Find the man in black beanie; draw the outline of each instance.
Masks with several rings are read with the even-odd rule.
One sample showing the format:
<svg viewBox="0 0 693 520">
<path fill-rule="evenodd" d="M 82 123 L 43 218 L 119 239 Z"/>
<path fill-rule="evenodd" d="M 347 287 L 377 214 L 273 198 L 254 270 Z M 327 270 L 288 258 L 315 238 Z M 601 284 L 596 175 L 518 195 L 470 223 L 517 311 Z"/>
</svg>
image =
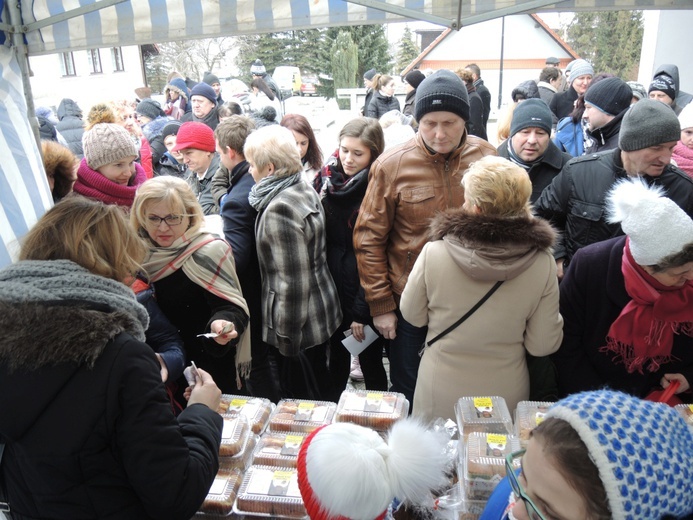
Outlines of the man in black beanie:
<svg viewBox="0 0 693 520">
<path fill-rule="evenodd" d="M 631 87 L 624 81 L 616 77 L 604 79 L 592 84 L 585 93 L 584 101 L 585 107 L 583 117 L 588 123 L 587 134 L 592 143 L 585 147 L 585 154 L 589 154 L 613 149 L 617 147 L 622 118 L 630 106 L 633 95 Z"/>
<path fill-rule="evenodd" d="M 667 196 L 693 218 L 693 179 L 670 162 L 672 151 L 680 137 L 680 124 L 672 109 L 661 102 L 645 98 L 630 107 L 622 118 L 618 147 L 612 150 L 577 157 L 567 163 L 561 172 L 543 192 L 534 205 L 535 211 L 539 216 L 550 220 L 561 231 L 562 238 L 554 249 L 560 279 L 564 268 L 578 249 L 596 242 L 623 235 L 620 225 L 606 222 L 606 196 L 616 181 L 629 177 L 640 177 L 649 185 L 660 185 Z"/>
<path fill-rule="evenodd" d="M 393 391 L 402 392 L 412 404 L 420 357 L 418 353 L 426 337 L 427 328 L 415 327 L 404 320 L 398 308 L 400 297 L 416 258 L 427 241 L 430 218 L 442 210 L 461 207 L 465 199 L 460 179 L 471 163 L 487 155 L 496 155 L 496 149 L 487 142 L 466 133 L 465 123 L 469 116 L 469 104 L 466 88 L 458 76 L 447 70 L 439 70 L 422 81 L 416 92 L 415 117 L 419 123 L 419 133 L 407 142 L 383 153 L 371 166 L 368 185 L 354 230 L 354 245 L 361 282 L 375 327 L 385 339 L 390 340 L 390 372 Z"/>
<path fill-rule="evenodd" d="M 215 92 L 217 96 L 216 98 L 217 106 L 221 106 L 224 102 L 222 95 L 222 88 L 218 76 L 209 71 L 205 71 L 202 81 L 212 87 Z"/>
<path fill-rule="evenodd" d="M 546 103 L 540 99 L 529 99 L 517 105 L 513 113 L 510 130 L 510 137 L 498 146 L 498 155 L 506 158 L 525 169 L 528 173 L 532 184 L 532 193 L 530 199 L 532 203 L 540 196 L 544 188 L 550 184 L 554 177 L 559 174 L 565 164 L 572 159 L 571 155 L 560 150 L 553 142 L 550 137 L 552 128 L 553 114 Z"/>
</svg>

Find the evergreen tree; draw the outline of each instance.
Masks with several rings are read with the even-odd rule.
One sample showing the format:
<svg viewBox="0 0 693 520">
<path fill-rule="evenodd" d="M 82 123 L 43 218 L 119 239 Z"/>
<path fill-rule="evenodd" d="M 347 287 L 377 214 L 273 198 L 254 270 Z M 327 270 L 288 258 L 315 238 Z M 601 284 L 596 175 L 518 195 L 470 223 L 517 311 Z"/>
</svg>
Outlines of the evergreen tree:
<svg viewBox="0 0 693 520">
<path fill-rule="evenodd" d="M 340 31 L 332 47 L 331 58 L 333 85 L 335 91 L 340 88 L 346 88 L 355 87 L 356 83 L 358 64 L 358 49 L 351 36 L 347 31 Z M 349 100 L 337 100 L 341 110 L 348 107 Z"/>
<path fill-rule="evenodd" d="M 398 45 L 396 69 L 398 73 L 401 73 L 420 53 L 418 48 L 413 38 L 411 31 L 407 24 L 404 30 L 403 35 Z"/>
<path fill-rule="evenodd" d="M 362 86 L 362 78 L 365 71 L 374 68 L 380 73 L 387 73 L 391 71 L 389 47 L 385 32 L 385 27 L 382 25 L 362 25 L 328 29 L 325 38 L 327 48 L 330 49 L 336 40 L 339 32 L 346 32 L 350 34 L 352 41 L 358 42 L 358 62 L 357 77 L 360 85 Z"/>
<path fill-rule="evenodd" d="M 577 12 L 567 28 L 568 43 L 574 48 L 579 55 L 591 63 L 596 73 L 611 73 L 626 81 L 637 79 L 642 44 L 643 30 L 642 11 L 603 11 L 601 12 Z"/>
</svg>

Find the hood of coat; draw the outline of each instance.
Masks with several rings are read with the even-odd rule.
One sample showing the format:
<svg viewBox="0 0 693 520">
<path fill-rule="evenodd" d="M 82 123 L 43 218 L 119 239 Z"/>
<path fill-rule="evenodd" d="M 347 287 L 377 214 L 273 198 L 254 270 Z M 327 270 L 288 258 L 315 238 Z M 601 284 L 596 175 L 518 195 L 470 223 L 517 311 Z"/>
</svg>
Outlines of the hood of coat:
<svg viewBox="0 0 693 520">
<path fill-rule="evenodd" d="M 83 114 L 81 109 L 78 105 L 74 100 L 68 98 L 64 98 L 60 103 L 57 111 L 57 115 L 60 120 L 67 116 L 72 116 L 77 117 L 81 119 Z"/>
<path fill-rule="evenodd" d="M 0 417 L 14 417 L 13 421 L 0 421 L 0 441 L 19 438 L 41 413 L 46 409 L 63 386 L 83 365 L 92 368 L 109 341 L 132 327 L 132 317 L 125 313 L 111 310 L 107 305 L 81 301 L 63 301 L 10 303 L 0 300 L 0 327 L 3 332 L 0 338 L 0 391 L 5 395 L 13 395 L 18 398 L 0 400 Z M 38 385 L 42 388 L 40 392 L 35 391 Z M 31 396 L 30 400 L 21 396 Z"/>
<path fill-rule="evenodd" d="M 142 127 L 142 131 L 146 138 L 150 142 L 155 138 L 162 135 L 163 128 L 170 122 L 171 122 L 171 118 L 164 116 L 159 116 Z"/>
<path fill-rule="evenodd" d="M 460 207 L 437 214 L 431 225 L 431 240 L 444 240 L 447 251 L 460 268 L 472 278 L 484 281 L 510 280 L 520 275 L 534 263 L 537 255 L 550 250 L 556 240 L 556 233 L 549 223 L 541 219 L 531 217 L 503 218 L 468 213 Z"/>
</svg>

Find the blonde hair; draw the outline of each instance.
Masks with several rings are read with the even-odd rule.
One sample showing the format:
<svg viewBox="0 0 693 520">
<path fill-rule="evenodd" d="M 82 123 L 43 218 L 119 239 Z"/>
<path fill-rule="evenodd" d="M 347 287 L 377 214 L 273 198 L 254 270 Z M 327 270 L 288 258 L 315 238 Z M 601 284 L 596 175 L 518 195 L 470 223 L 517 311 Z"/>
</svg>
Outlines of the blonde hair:
<svg viewBox="0 0 693 520">
<path fill-rule="evenodd" d="M 530 198 L 532 190 L 531 182 L 526 170 L 504 158 L 495 156 L 486 156 L 472 164 L 463 176 L 462 185 L 465 191 L 465 198 L 480 209 L 482 214 L 499 217 L 524 217 L 531 216 Z"/>
<path fill-rule="evenodd" d="M 497 122 L 497 136 L 499 144 L 506 140 L 510 137 L 510 130 L 513 117 L 514 111 L 518 103 L 514 102 L 509 105 Z"/>
<path fill-rule="evenodd" d="M 302 171 L 302 163 L 293 133 L 287 128 L 277 125 L 271 125 L 256 130 L 250 134 L 246 140 L 244 148 L 244 154 L 247 160 L 254 163 L 257 168 L 262 169 L 271 163 L 275 169 L 273 177 L 286 177 Z"/>
<path fill-rule="evenodd" d="M 123 211 L 116 206 L 79 196 L 70 196 L 61 201 L 44 214 L 24 238 L 19 256 L 19 260 L 71 260 L 93 273 L 121 282 L 135 275 L 141 268 L 141 264 L 147 253 L 146 245 L 131 228 Z"/>
<path fill-rule="evenodd" d="M 468 86 L 469 86 L 473 85 L 474 81 L 473 74 L 471 70 L 463 69 L 459 69 L 455 71 L 456 75 Z"/>
<path fill-rule="evenodd" d="M 189 185 L 183 180 L 176 177 L 166 175 L 153 178 L 146 181 L 139 187 L 130 212 L 130 219 L 131 225 L 142 237 L 150 239 L 146 229 L 147 216 L 145 212 L 152 204 L 165 203 L 179 214 L 186 216 L 190 219 L 188 230 L 197 231 L 205 221 L 203 211 L 195 195 Z"/>
</svg>

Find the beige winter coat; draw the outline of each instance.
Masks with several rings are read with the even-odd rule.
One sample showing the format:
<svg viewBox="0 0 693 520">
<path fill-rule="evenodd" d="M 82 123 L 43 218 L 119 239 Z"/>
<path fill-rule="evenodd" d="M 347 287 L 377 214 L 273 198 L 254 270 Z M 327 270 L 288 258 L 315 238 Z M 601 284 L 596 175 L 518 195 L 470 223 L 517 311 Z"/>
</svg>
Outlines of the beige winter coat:
<svg viewBox="0 0 693 520">
<path fill-rule="evenodd" d="M 401 311 L 405 319 L 415 326 L 428 326 L 427 342 L 454 323 L 480 300 L 498 280 L 505 280 L 499 289 L 470 317 L 456 329 L 424 351 L 419 369 L 413 405 L 414 414 L 429 419 L 437 417 L 454 418 L 454 405 L 461 396 L 502 396 L 512 413 L 518 402 L 529 398 L 529 380 L 524 351 L 536 356 L 546 356 L 556 351 L 561 344 L 563 320 L 559 313 L 559 294 L 555 263 L 550 251 L 556 234 L 546 221 L 532 218 L 505 219 L 466 214 L 461 208 L 438 214 L 432 225 L 433 241 L 425 245 L 413 268 L 401 298 Z"/>
</svg>

